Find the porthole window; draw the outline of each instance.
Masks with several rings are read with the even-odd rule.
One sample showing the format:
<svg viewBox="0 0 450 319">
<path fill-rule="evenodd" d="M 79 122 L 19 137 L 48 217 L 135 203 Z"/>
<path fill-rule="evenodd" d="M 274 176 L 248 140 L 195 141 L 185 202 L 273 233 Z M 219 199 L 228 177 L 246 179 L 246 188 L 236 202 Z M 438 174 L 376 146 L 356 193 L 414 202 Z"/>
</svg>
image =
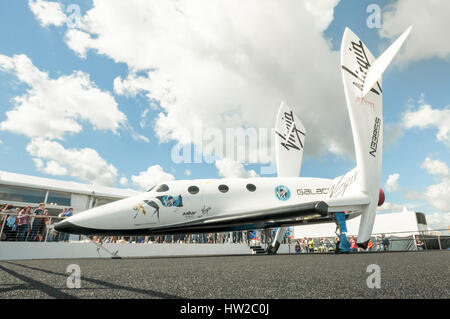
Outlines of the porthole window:
<svg viewBox="0 0 450 319">
<path fill-rule="evenodd" d="M 188 188 L 188 192 L 191 194 L 197 194 L 199 192 L 199 188 L 196 186 L 191 186 Z"/>
<path fill-rule="evenodd" d="M 169 189 L 168 185 L 164 184 L 163 184 L 159 186 L 158 187 L 156 190 L 156 192 L 165 192 L 169 190 Z"/>
<path fill-rule="evenodd" d="M 221 184 L 223 185 L 219 185 L 218 188 L 220 192 L 225 193 L 229 191 L 229 187 L 227 185 Z"/>
<path fill-rule="evenodd" d="M 256 190 L 256 186 L 253 184 L 247 184 L 246 188 L 247 188 L 248 191 L 253 192 Z"/>
</svg>

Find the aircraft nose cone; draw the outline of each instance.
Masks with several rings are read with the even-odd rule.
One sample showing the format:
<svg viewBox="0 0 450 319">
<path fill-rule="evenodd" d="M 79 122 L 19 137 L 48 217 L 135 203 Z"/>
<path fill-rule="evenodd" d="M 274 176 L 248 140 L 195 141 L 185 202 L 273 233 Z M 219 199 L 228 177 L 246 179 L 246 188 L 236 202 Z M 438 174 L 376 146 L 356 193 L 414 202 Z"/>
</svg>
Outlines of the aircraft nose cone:
<svg viewBox="0 0 450 319">
<path fill-rule="evenodd" d="M 79 234 L 83 228 L 73 224 L 67 220 L 65 220 L 55 224 L 54 229 L 59 232 L 67 233 L 72 234 Z"/>
</svg>

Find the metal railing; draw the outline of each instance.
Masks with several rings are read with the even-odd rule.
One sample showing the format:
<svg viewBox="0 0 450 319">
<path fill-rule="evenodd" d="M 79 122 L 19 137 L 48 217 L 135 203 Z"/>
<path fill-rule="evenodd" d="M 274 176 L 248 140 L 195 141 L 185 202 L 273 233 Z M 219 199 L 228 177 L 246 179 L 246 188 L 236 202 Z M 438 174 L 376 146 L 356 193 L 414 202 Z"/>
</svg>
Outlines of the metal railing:
<svg viewBox="0 0 450 319">
<path fill-rule="evenodd" d="M 31 214 L 24 214 L 21 218 L 15 210 L 0 212 L 0 241 L 50 242 L 67 242 L 71 234 L 55 232 L 53 225 L 66 217 Z M 267 249 L 266 233 L 260 229 L 256 231 L 257 236 L 249 236 L 253 231 L 242 231 L 215 233 L 195 234 L 142 236 L 128 237 L 109 236 L 103 237 L 95 236 L 91 238 L 84 236 L 77 236 L 77 241 L 92 241 L 96 243 L 185 243 L 193 244 L 200 243 L 226 244 L 231 243 L 246 244 L 250 246 L 260 246 Z M 390 245 L 389 250 L 398 250 L 391 247 L 404 247 L 399 250 L 409 250 L 448 249 L 450 244 L 450 236 L 436 235 L 431 235 L 427 232 L 419 231 L 406 231 L 402 232 L 387 232 Z M 297 239 L 291 240 L 287 238 L 283 239 L 283 244 L 289 244 L 289 251 L 296 252 L 301 245 L 300 252 L 334 252 L 336 248 L 334 237 L 307 238 L 314 241 L 313 247 L 303 242 L 304 238 L 297 244 Z M 383 251 L 387 249 L 380 239 L 383 234 L 376 233 L 371 236 L 372 244 L 370 251 Z M 423 245 L 417 247 L 416 235 Z M 19 223 L 22 218 L 27 218 L 25 222 Z M 446 229 L 436 231 L 448 231 Z"/>
<path fill-rule="evenodd" d="M 0 212 L 0 241 L 15 241 L 38 242 L 49 242 L 68 241 L 71 234 L 57 232 L 52 225 L 64 219 L 56 216 L 30 214 L 22 215 L 26 222 L 25 224 L 19 225 L 20 216 L 17 211 L 8 211 Z M 94 236 L 91 238 L 84 236 L 77 236 L 78 241 L 92 241 L 96 243 L 188 243 L 192 244 L 199 243 L 244 243 L 248 244 L 246 232 L 230 232 L 218 233 L 196 234 L 166 235 L 140 236 L 125 237 L 117 236 Z"/>
<path fill-rule="evenodd" d="M 433 233 L 441 231 L 446 233 L 447 229 L 437 229 L 439 230 L 427 231 L 409 231 L 382 233 L 374 233 L 371 237 L 372 247 L 368 249 L 355 248 L 354 251 L 357 252 L 368 251 L 372 252 L 383 251 L 400 251 L 423 250 L 437 249 L 442 250 L 450 249 L 450 236 L 446 235 L 434 234 Z M 318 238 L 304 237 L 305 238 L 294 239 L 290 245 L 294 246 L 294 250 L 298 253 L 306 253 L 335 252 L 336 248 L 336 237 L 322 237 Z M 314 244 L 311 248 L 309 244 L 309 240 L 313 240 Z M 353 237 L 357 240 L 357 236 L 353 236 L 347 236 L 349 240 Z M 383 240 L 383 234 L 387 240 Z"/>
<path fill-rule="evenodd" d="M 5 211 L 0 213 L 0 241 L 18 241 L 37 242 L 60 241 L 67 241 L 69 238 L 69 234 L 56 232 L 52 225 L 65 218 L 49 215 L 25 214 L 20 215 L 20 214 L 14 211 Z"/>
</svg>

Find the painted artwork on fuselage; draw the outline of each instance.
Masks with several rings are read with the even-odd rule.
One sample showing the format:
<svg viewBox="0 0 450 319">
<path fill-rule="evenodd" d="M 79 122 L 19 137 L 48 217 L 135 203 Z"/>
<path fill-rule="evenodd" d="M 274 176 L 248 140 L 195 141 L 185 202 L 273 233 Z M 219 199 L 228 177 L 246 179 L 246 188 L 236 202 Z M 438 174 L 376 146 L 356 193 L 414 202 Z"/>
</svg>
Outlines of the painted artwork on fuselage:
<svg viewBox="0 0 450 319">
<path fill-rule="evenodd" d="M 282 185 L 276 187 L 275 192 L 277 198 L 282 201 L 287 201 L 290 197 L 290 190 L 286 187 Z"/>
<path fill-rule="evenodd" d="M 157 196 L 157 200 L 158 198 L 159 200 L 164 207 L 182 207 L 183 205 L 182 201 L 182 197 L 183 196 L 179 195 L 175 197 L 170 195 L 165 195 L 161 196 Z"/>
<path fill-rule="evenodd" d="M 132 210 L 136 212 L 133 218 L 134 225 L 151 224 L 156 224 L 159 220 L 160 207 L 155 200 L 144 200 L 134 207 Z"/>
</svg>

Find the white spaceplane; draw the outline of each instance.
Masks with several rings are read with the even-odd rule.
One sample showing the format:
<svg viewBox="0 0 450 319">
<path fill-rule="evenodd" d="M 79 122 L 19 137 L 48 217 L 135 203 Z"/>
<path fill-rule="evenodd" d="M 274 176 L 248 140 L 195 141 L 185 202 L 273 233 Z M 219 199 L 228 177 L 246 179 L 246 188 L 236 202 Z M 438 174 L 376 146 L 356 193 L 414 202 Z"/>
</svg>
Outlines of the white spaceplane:
<svg viewBox="0 0 450 319">
<path fill-rule="evenodd" d="M 162 183 L 141 194 L 79 213 L 55 225 L 57 231 L 75 234 L 132 236 L 158 234 L 200 233 L 275 228 L 279 228 L 267 252 L 275 253 L 287 227 L 292 225 L 322 223 L 336 221 L 336 213 L 345 214 L 345 220 L 361 215 L 361 221 L 357 238 L 359 246 L 365 248 L 370 238 L 377 208 L 384 200 L 384 195 L 380 187 L 380 178 L 382 165 L 383 124 L 382 101 L 382 74 L 399 50 L 411 31 L 411 26 L 376 60 L 359 38 L 347 27 L 344 33 L 341 49 L 341 71 L 356 153 L 356 167 L 343 175 L 332 179 L 299 177 L 301 168 L 306 132 L 304 126 L 291 108 L 282 102 L 276 122 L 277 177 L 265 178 L 252 178 L 181 180 Z"/>
</svg>

